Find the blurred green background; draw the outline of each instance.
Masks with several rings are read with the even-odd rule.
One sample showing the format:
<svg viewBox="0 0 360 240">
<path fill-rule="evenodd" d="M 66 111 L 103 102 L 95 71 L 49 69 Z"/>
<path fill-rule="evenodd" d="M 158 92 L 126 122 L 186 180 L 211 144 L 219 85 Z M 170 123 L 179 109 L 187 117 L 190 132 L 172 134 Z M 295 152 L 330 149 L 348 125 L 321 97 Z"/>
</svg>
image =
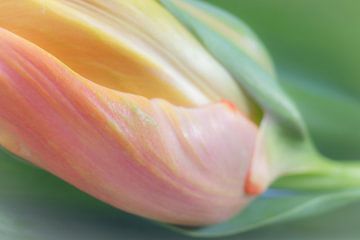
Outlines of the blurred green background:
<svg viewBox="0 0 360 240">
<path fill-rule="evenodd" d="M 281 83 L 299 107 L 304 116 L 316 144 L 320 151 L 328 156 L 339 160 L 360 159 L 360 131 L 358 126 L 360 122 L 360 44 L 360 1 L 356 0 L 208 0 L 214 4 L 220 6 L 237 15 L 252 27 L 267 47 L 274 60 Z M 178 234 L 152 223 L 117 211 L 81 193 L 70 186 L 42 171 L 17 162 L 0 161 L 0 195 L 1 199 L 0 210 L 0 240 L 74 240 L 157 239 L 181 240 L 190 238 Z M 352 204 L 336 211 L 319 216 L 270 226 L 234 236 L 217 238 L 227 240 L 251 240 L 256 239 L 285 240 L 347 240 L 360 239 L 360 204 Z"/>
<path fill-rule="evenodd" d="M 297 1 L 277 0 L 209 0 L 207 1 L 224 8 L 241 18 L 255 31 L 268 49 L 274 60 L 280 81 L 290 95 L 298 105 L 311 131 L 314 141 L 321 152 L 330 157 L 338 159 L 360 159 L 360 66 L 360 1 L 354 0 L 301 0 Z"/>
</svg>

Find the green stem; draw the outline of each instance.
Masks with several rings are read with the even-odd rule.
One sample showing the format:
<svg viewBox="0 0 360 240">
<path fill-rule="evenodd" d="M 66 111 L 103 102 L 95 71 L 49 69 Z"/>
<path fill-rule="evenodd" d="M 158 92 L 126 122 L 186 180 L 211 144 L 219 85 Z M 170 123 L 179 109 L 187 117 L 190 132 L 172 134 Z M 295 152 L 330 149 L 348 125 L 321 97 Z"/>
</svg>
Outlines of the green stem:
<svg viewBox="0 0 360 240">
<path fill-rule="evenodd" d="M 300 172 L 290 173 L 278 179 L 273 185 L 275 187 L 302 190 L 332 190 L 351 189 L 353 188 L 360 189 L 360 161 L 337 161 L 328 159 L 321 155 L 316 153 L 313 157 L 313 164 L 310 165 L 305 169 Z"/>
</svg>

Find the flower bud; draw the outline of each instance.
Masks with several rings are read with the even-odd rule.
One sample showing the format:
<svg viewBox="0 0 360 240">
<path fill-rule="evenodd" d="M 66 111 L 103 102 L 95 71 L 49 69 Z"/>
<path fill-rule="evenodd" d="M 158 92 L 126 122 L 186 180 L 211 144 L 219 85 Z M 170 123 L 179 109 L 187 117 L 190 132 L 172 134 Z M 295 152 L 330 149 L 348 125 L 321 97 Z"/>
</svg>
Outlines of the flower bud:
<svg viewBox="0 0 360 240">
<path fill-rule="evenodd" d="M 160 221 L 184 225 L 203 225 L 216 223 L 229 218 L 246 205 L 251 198 L 246 192 L 246 180 L 252 159 L 258 130 L 256 125 L 232 105 L 225 101 L 192 108 L 176 106 L 164 100 L 147 98 L 107 88 L 91 81 L 75 72 L 63 63 L 47 52 L 26 40 L 2 28 L 0 35 L 0 144 L 13 153 L 52 173 L 93 196 L 123 210 Z"/>
</svg>

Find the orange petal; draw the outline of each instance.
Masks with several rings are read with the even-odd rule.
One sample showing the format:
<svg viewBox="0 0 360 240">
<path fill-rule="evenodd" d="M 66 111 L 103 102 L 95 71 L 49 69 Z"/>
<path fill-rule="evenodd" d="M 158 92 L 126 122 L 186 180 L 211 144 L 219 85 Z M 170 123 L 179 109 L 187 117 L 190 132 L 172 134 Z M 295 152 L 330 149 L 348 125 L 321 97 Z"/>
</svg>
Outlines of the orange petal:
<svg viewBox="0 0 360 240">
<path fill-rule="evenodd" d="M 196 106 L 206 104 L 223 98 L 227 98 L 237 104 L 244 113 L 248 111 L 246 98 L 229 74 L 201 45 L 178 21 L 155 1 L 151 0 L 104 1 L 98 0 L 62 1 L 52 0 L 32 0 L 24 1 L 2 0 L 0 4 L 0 26 L 34 43 L 59 59 L 73 70 L 92 81 L 110 88 L 151 98 L 158 97 L 183 106 Z"/>
<path fill-rule="evenodd" d="M 250 198 L 244 192 L 244 184 L 252 157 L 257 133 L 257 127 L 228 103 L 219 103 L 197 108 L 177 107 L 163 100 L 156 99 L 150 100 L 143 97 L 114 91 L 91 82 L 75 73 L 49 54 L 32 44 L 5 30 L 0 31 L 0 144 L 12 152 L 49 171 L 95 197 L 126 211 L 154 219 L 172 223 L 187 225 L 201 225 L 219 222 L 230 217 L 246 205 Z"/>
</svg>

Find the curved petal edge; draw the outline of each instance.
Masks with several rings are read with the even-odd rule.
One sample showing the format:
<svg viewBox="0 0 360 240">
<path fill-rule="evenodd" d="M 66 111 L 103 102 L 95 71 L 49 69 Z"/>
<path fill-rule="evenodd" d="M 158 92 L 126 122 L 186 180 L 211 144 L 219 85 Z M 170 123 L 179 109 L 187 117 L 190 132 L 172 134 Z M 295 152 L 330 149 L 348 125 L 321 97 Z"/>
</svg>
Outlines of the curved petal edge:
<svg viewBox="0 0 360 240">
<path fill-rule="evenodd" d="M 252 199 L 245 191 L 246 180 L 255 149 L 258 128 L 240 112 L 223 102 L 197 108 L 178 107 L 160 99 L 150 100 L 140 96 L 115 91 L 96 84 L 75 73 L 51 55 L 29 42 L 5 30 L 0 29 L 0 145 L 17 155 L 52 173 L 93 196 L 123 210 L 156 220 L 183 225 L 205 225 L 220 222 L 233 216 Z"/>
</svg>

